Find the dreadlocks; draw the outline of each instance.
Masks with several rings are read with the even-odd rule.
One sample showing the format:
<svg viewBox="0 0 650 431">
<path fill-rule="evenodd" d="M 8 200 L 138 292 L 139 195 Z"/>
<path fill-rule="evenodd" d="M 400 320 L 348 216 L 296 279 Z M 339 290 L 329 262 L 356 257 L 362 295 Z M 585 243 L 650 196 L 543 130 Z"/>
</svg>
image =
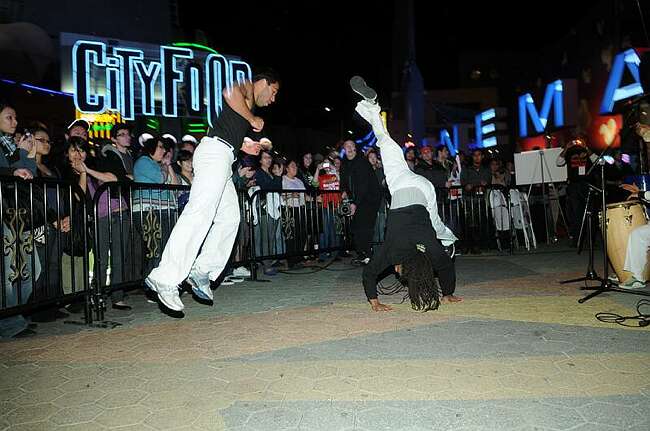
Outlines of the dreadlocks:
<svg viewBox="0 0 650 431">
<path fill-rule="evenodd" d="M 441 293 L 438 286 L 431 261 L 426 253 L 418 250 L 402 263 L 402 273 L 400 278 L 401 282 L 407 286 L 408 293 L 413 310 L 424 312 L 439 309 Z"/>
</svg>

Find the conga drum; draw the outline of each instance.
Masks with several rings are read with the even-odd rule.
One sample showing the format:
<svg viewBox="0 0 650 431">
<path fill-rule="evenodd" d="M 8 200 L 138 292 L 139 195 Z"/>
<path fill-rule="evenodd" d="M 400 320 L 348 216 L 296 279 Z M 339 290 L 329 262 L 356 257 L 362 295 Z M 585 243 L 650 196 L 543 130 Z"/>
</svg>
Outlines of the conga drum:
<svg viewBox="0 0 650 431">
<path fill-rule="evenodd" d="M 607 205 L 607 251 L 609 260 L 617 275 L 620 282 L 625 282 L 633 275 L 624 269 L 627 245 L 630 234 L 634 228 L 647 224 L 647 219 L 644 207 L 639 201 L 626 201 Z"/>
</svg>

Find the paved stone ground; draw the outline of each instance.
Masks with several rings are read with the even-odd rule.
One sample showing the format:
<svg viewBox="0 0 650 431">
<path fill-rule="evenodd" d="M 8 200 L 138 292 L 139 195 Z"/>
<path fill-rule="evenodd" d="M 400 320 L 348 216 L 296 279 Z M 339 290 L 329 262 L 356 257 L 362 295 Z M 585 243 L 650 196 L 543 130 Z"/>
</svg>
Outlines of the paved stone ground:
<svg viewBox="0 0 650 431">
<path fill-rule="evenodd" d="M 116 329 L 90 329 L 58 322 L 39 325 L 39 337 L 0 343 L 0 429 L 12 430 L 371 430 L 650 430 L 650 329 L 634 329 L 598 322 L 593 314 L 603 311 L 632 315 L 638 296 L 619 294 L 602 295 L 581 305 L 576 302 L 583 294 L 578 285 L 560 286 L 556 281 L 584 274 L 585 257 L 557 247 L 535 255 L 459 257 L 459 292 L 467 301 L 422 314 L 412 311 L 407 304 L 397 305 L 395 312 L 379 314 L 369 311 L 360 284 L 360 271 L 340 264 L 312 274 L 281 274 L 270 283 L 247 282 L 217 289 L 214 307 L 206 307 L 185 296 L 186 318 L 177 320 L 160 313 L 156 305 L 148 304 L 141 295 L 132 296 L 133 312 L 110 312 L 106 318 L 124 324 Z M 400 302 L 398 297 L 387 297 L 386 302 Z"/>
</svg>

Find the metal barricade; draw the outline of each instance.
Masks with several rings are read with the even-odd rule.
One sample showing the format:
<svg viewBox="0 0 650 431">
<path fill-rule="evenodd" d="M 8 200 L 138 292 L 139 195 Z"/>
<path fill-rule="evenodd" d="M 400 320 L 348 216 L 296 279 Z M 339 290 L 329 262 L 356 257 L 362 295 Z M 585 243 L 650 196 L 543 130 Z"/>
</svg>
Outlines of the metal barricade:
<svg viewBox="0 0 650 431">
<path fill-rule="evenodd" d="M 33 314 L 48 306 L 62 306 L 87 296 L 89 290 L 90 256 L 92 252 L 92 236 L 85 193 L 77 185 L 55 180 L 39 178 L 27 181 L 14 177 L 1 177 L 0 182 L 0 212 L 2 223 L 2 237 L 3 257 L 0 267 L 2 282 L 0 293 L 0 336 L 9 337 L 14 329 L 27 324 L 27 320 L 21 315 Z M 89 315 L 86 307 L 83 320 L 88 323 Z"/>
</svg>

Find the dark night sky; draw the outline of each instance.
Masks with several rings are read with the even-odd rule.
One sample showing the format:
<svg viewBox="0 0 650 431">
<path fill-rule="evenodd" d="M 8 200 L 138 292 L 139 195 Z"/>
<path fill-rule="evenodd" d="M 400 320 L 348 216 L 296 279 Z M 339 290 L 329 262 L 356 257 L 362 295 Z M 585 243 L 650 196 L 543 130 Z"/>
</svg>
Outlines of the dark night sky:
<svg viewBox="0 0 650 431">
<path fill-rule="evenodd" d="M 281 123 L 319 128 L 349 116 L 354 99 L 346 83 L 353 74 L 360 74 L 379 88 L 381 100 L 388 101 L 390 91 L 399 90 L 398 74 L 406 51 L 406 21 L 398 22 L 405 13 L 396 13 L 393 1 L 319 1 L 299 2 L 286 0 L 261 2 L 241 1 L 225 7 L 220 1 L 215 12 L 207 14 L 204 8 L 192 6 L 191 2 L 179 1 L 181 23 L 190 38 L 194 28 L 206 32 L 212 47 L 226 54 L 239 55 L 254 66 L 268 65 L 277 69 L 283 77 L 283 85 L 277 105 L 267 115 Z M 531 3 L 482 2 L 476 6 L 471 2 L 454 1 L 445 3 L 415 0 L 417 63 L 425 80 L 425 88 L 453 88 L 459 85 L 458 57 L 462 51 L 480 51 L 539 52 L 544 45 L 553 44 L 568 34 L 572 26 L 588 15 L 594 2 L 547 1 Z M 325 113 L 324 106 L 335 108 L 332 113 Z M 398 7 L 405 8 L 407 2 L 397 1 Z M 619 0 L 634 4 L 631 0 Z"/>
</svg>

